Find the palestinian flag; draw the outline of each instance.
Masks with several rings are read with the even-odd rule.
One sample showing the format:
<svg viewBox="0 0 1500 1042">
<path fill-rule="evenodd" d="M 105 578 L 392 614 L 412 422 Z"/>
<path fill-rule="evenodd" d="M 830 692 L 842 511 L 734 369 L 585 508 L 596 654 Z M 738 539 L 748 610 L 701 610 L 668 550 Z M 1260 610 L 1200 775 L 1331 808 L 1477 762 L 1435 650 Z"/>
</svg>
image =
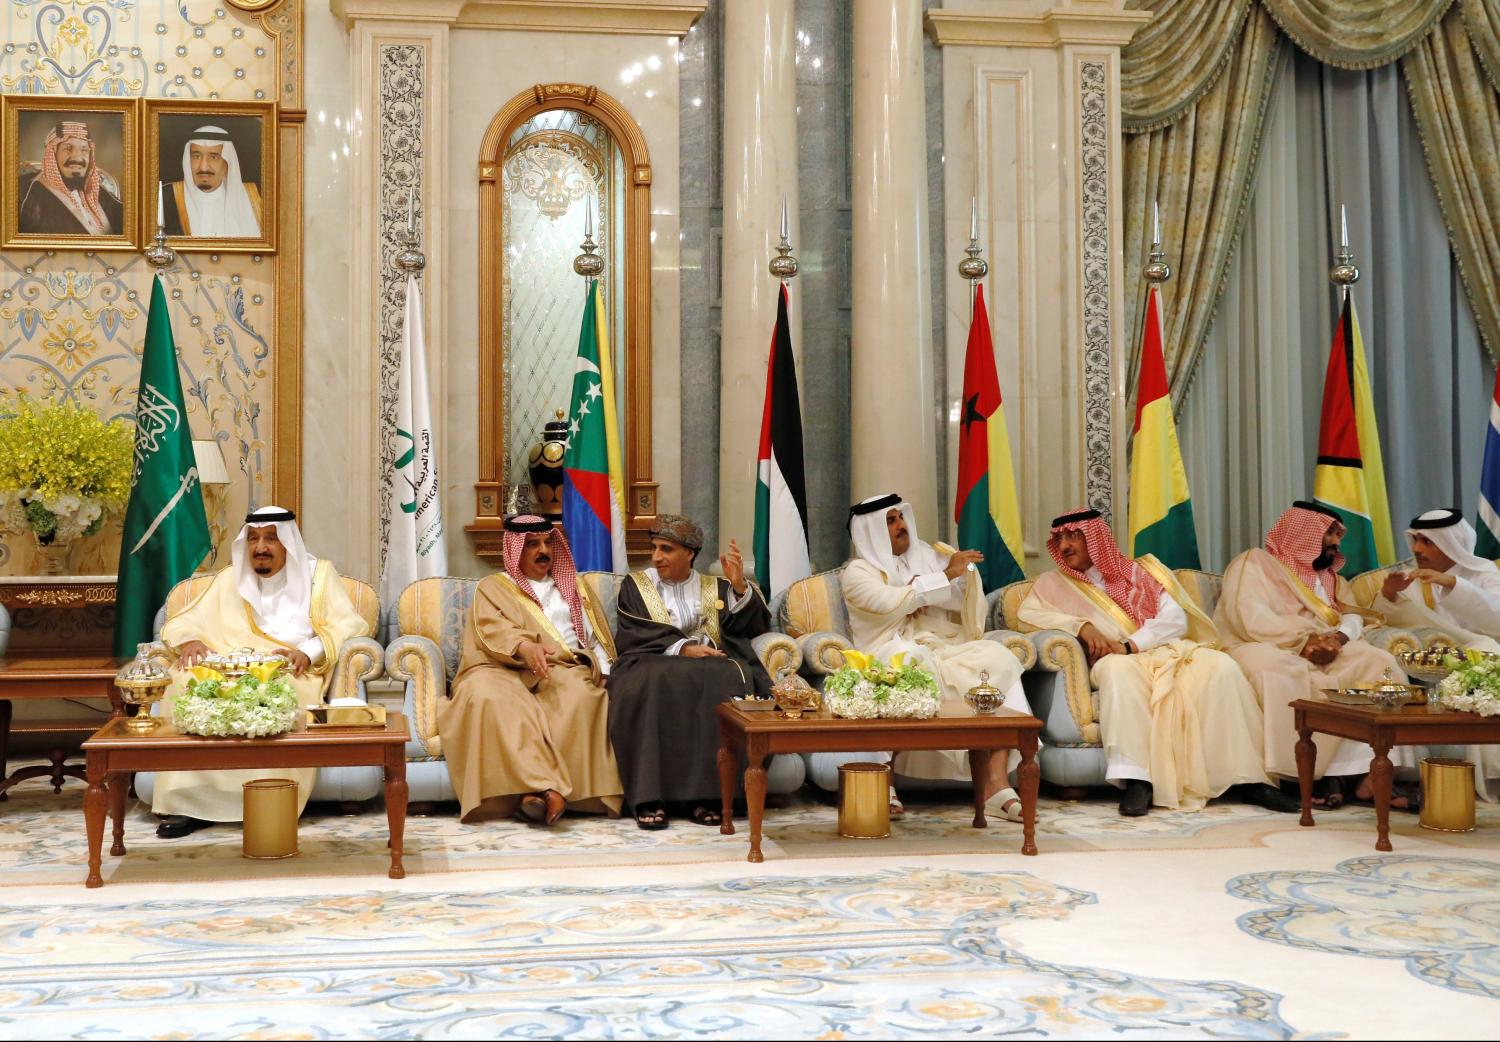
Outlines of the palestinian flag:
<svg viewBox="0 0 1500 1042">
<path fill-rule="evenodd" d="M 1500 373 L 1497 373 L 1497 381 L 1492 399 L 1484 449 L 1480 487 L 1480 499 L 1475 527 L 1477 531 L 1476 555 L 1489 559 L 1500 559 Z"/>
<path fill-rule="evenodd" d="M 789 331 L 787 286 L 783 284 L 780 291 L 777 318 L 771 345 L 758 458 L 754 532 L 754 565 L 756 580 L 767 596 L 773 597 L 811 573 L 807 534 L 807 500 L 805 488 L 803 437 L 795 363 Z"/>
<path fill-rule="evenodd" d="M 982 552 L 985 559 L 977 566 L 986 590 L 992 591 L 1024 578 L 1024 552 L 1017 491 L 982 285 L 978 285 L 965 360 L 955 516 L 959 547 Z"/>
<path fill-rule="evenodd" d="M 1314 486 L 1314 500 L 1339 514 L 1348 530 L 1341 547 L 1346 563 L 1342 573 L 1346 578 L 1396 562 L 1396 556 L 1368 368 L 1352 297 L 1346 292 L 1333 340 L 1325 381 Z"/>
<path fill-rule="evenodd" d="M 1137 558 L 1151 553 L 1169 568 L 1201 568 L 1188 481 L 1179 446 L 1164 363 L 1158 287 L 1152 286 L 1148 292 L 1130 467 L 1129 498 L 1130 557 Z"/>
</svg>

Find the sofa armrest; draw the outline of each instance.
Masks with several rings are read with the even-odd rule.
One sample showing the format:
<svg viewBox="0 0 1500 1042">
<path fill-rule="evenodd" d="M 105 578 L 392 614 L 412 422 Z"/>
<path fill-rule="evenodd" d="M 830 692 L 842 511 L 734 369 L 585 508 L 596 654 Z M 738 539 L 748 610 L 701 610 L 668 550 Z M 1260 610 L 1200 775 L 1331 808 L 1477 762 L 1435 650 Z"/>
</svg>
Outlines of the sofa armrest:
<svg viewBox="0 0 1500 1042">
<path fill-rule="evenodd" d="M 1363 639 L 1370 644 L 1393 655 L 1397 655 L 1404 652 L 1421 650 L 1422 642 L 1412 631 L 1397 627 L 1381 626 L 1366 629 L 1363 634 Z"/>
<path fill-rule="evenodd" d="M 803 672 L 813 676 L 829 676 L 846 665 L 841 651 L 854 649 L 852 643 L 841 634 L 831 631 L 821 631 L 803 635 L 797 639 L 802 655 Z"/>
<path fill-rule="evenodd" d="M 1423 649 L 1429 649 L 1440 646 L 1447 647 L 1464 648 L 1466 643 L 1456 635 L 1439 627 L 1417 627 L 1410 631 L 1419 641 Z"/>
<path fill-rule="evenodd" d="M 368 637 L 359 637 L 346 640 L 340 648 L 328 692 L 328 698 L 354 698 L 367 702 L 364 683 L 378 678 L 384 674 L 384 650 L 376 640 Z"/>
<path fill-rule="evenodd" d="M 441 757 L 441 740 L 436 729 L 436 712 L 439 698 L 446 693 L 446 672 L 443 657 L 437 645 L 429 639 L 418 635 L 404 635 L 395 639 L 385 651 L 385 670 L 390 678 L 406 683 L 413 717 L 410 723 L 415 737 L 432 757 Z"/>
<path fill-rule="evenodd" d="M 798 672 L 804 656 L 795 639 L 785 634 L 777 632 L 767 632 L 752 638 L 752 647 L 773 680 L 787 672 Z"/>
<path fill-rule="evenodd" d="M 1012 630 L 1002 629 L 992 629 L 984 634 L 985 639 L 998 641 L 1005 645 L 1016 657 L 1024 671 L 1035 667 L 1037 660 L 1037 648 L 1027 636 Z"/>
<path fill-rule="evenodd" d="M 1073 635 L 1057 630 L 1039 630 L 1026 635 L 1035 648 L 1036 662 L 1033 668 L 1047 672 L 1060 673 L 1064 675 L 1068 708 L 1079 731 L 1085 741 L 1092 743 L 1100 741 L 1100 733 L 1094 710 L 1089 664 L 1081 644 Z"/>
</svg>

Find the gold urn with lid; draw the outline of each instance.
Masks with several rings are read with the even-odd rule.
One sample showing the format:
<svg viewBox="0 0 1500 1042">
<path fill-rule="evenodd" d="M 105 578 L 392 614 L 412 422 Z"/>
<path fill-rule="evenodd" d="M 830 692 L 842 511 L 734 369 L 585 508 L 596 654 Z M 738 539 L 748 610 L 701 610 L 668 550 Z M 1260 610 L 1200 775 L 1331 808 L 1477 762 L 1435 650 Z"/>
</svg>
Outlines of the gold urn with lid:
<svg viewBox="0 0 1500 1042">
<path fill-rule="evenodd" d="M 160 721 L 151 714 L 151 707 L 160 701 L 171 681 L 170 673 L 160 660 L 169 657 L 165 646 L 158 642 L 138 643 L 136 657 L 124 665 L 117 674 L 114 685 L 120 690 L 122 699 L 127 705 L 136 706 L 136 714 L 125 721 L 124 726 L 132 733 L 140 735 L 148 734 L 160 727 Z"/>
<path fill-rule="evenodd" d="M 817 691 L 804 679 L 791 670 L 784 670 L 773 687 L 772 692 L 776 705 L 786 719 L 799 720 L 804 713 L 817 711 L 821 705 L 821 699 Z"/>
<path fill-rule="evenodd" d="M 989 675 L 987 671 L 980 671 L 980 683 L 969 690 L 965 695 L 965 700 L 974 711 L 976 715 L 993 715 L 998 707 L 1003 703 L 1003 694 L 1000 690 L 989 683 Z"/>
</svg>

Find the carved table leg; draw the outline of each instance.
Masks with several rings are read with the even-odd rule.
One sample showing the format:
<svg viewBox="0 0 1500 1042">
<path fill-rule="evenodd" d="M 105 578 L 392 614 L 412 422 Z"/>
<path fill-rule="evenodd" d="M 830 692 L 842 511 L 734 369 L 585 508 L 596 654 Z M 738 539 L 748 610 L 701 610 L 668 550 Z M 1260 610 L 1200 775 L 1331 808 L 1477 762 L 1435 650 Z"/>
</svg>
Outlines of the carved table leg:
<svg viewBox="0 0 1500 1042">
<path fill-rule="evenodd" d="M 384 793 L 388 819 L 390 858 L 389 878 L 400 879 L 405 877 L 403 862 L 404 829 L 407 811 L 408 789 L 404 748 L 400 746 L 391 746 L 386 755 Z"/>
<path fill-rule="evenodd" d="M 767 782 L 767 774 L 765 766 L 766 752 L 763 742 L 759 743 L 752 741 L 747 744 L 747 767 L 745 773 L 745 789 L 750 831 L 750 848 L 747 860 L 752 863 L 762 863 L 764 859 L 761 849 L 762 825 Z"/>
<path fill-rule="evenodd" d="M 0 801 L 8 801 L 8 794 L 5 790 L 4 783 L 7 775 L 8 755 L 8 749 L 12 712 L 12 702 L 7 699 L 0 699 Z"/>
<path fill-rule="evenodd" d="M 973 827 L 981 829 L 987 827 L 985 812 L 985 789 L 989 776 L 991 759 L 993 752 L 989 750 L 976 750 L 970 749 L 968 754 L 972 785 L 972 792 L 974 812 Z"/>
<path fill-rule="evenodd" d="M 1020 745 L 1021 762 L 1018 769 L 1019 794 L 1022 802 L 1023 822 L 1023 836 L 1022 855 L 1034 856 L 1038 853 L 1035 841 L 1035 829 L 1037 817 L 1037 803 L 1040 780 L 1040 767 L 1036 759 L 1038 744 L 1037 732 L 1029 731 L 1022 735 Z"/>
<path fill-rule="evenodd" d="M 50 751 L 49 758 L 51 769 L 50 778 L 55 794 L 60 793 L 65 777 L 66 752 L 60 748 Z"/>
<path fill-rule="evenodd" d="M 735 784 L 736 764 L 733 745 L 728 730 L 721 726 L 720 735 L 720 743 L 717 753 L 717 765 L 721 795 L 721 819 L 720 832 L 724 835 L 735 835 L 732 812 Z"/>
<path fill-rule="evenodd" d="M 126 799 L 126 794 L 131 782 L 131 775 L 127 772 L 118 772 L 106 777 L 106 783 L 109 799 L 109 810 L 112 822 L 112 838 L 111 855 L 117 857 L 124 856 L 127 852 L 124 842 L 124 814 Z"/>
<path fill-rule="evenodd" d="M 87 759 L 88 788 L 85 794 L 84 805 L 87 837 L 89 850 L 88 873 L 86 880 L 86 888 L 97 888 L 103 885 L 101 872 L 103 832 L 106 813 L 107 795 L 105 789 L 105 761 L 102 755 L 88 754 Z"/>
<path fill-rule="evenodd" d="M 1300 826 L 1311 826 L 1315 824 L 1312 811 L 1313 789 L 1316 760 L 1316 748 L 1312 736 L 1313 732 L 1306 728 L 1299 728 L 1299 739 L 1295 748 L 1295 752 L 1301 801 L 1301 816 L 1299 822 Z"/>
<path fill-rule="evenodd" d="M 1372 743 L 1375 755 L 1371 762 L 1369 777 L 1375 806 L 1377 822 L 1377 851 L 1388 852 L 1393 849 L 1389 839 L 1389 817 L 1394 771 L 1388 755 L 1391 746 L 1388 741 L 1377 741 Z"/>
</svg>

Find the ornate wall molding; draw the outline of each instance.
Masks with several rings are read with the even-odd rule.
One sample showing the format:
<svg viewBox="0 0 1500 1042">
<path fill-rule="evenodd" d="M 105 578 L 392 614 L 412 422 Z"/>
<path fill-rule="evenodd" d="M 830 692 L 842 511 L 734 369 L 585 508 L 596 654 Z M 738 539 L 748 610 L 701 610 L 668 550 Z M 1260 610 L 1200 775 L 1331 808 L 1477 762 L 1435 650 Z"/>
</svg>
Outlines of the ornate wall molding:
<svg viewBox="0 0 1500 1042">
<path fill-rule="evenodd" d="M 1079 139 L 1081 207 L 1080 236 L 1084 395 L 1085 496 L 1089 506 L 1111 518 L 1113 502 L 1112 375 L 1113 348 L 1111 334 L 1110 211 L 1108 69 L 1104 61 L 1085 60 L 1078 65 L 1080 110 Z"/>
<path fill-rule="evenodd" d="M 939 8 L 927 11 L 925 19 L 928 34 L 937 46 L 985 46 L 1055 48 L 1065 45 L 1123 46 L 1151 17 L 1151 11 L 1086 9 L 1064 6 L 1039 14 L 1022 14 L 952 11 Z"/>
<path fill-rule="evenodd" d="M 427 49 L 419 43 L 393 42 L 380 44 L 377 51 L 378 124 L 376 190 L 377 216 L 376 321 L 378 376 L 376 390 L 379 455 L 376 504 L 385 504 L 389 496 L 395 440 L 395 420 L 399 390 L 400 345 L 403 332 L 405 300 L 405 274 L 394 262 L 404 245 L 401 232 L 407 221 L 410 200 L 414 190 L 417 226 L 423 223 L 424 126 Z M 382 574 L 389 522 L 384 509 L 379 509 L 378 574 Z"/>
<path fill-rule="evenodd" d="M 333 0 L 332 11 L 352 24 L 355 20 L 370 21 L 436 22 L 459 28 L 555 32 L 675 36 L 680 38 L 707 8 L 707 0 L 659 0 L 627 4 L 612 0 L 419 0 Z"/>
</svg>

